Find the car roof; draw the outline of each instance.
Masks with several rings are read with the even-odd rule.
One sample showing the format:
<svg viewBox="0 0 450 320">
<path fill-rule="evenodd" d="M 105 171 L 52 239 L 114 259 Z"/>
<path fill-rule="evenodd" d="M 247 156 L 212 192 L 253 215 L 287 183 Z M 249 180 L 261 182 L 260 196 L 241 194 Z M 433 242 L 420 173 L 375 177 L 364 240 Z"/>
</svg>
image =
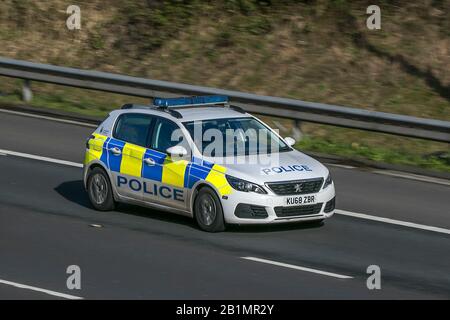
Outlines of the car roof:
<svg viewBox="0 0 450 320">
<path fill-rule="evenodd" d="M 250 117 L 248 113 L 244 112 L 240 112 L 229 107 L 223 106 L 203 106 L 181 107 L 172 107 L 168 109 L 173 110 L 180 114 L 181 114 L 182 118 L 178 118 L 172 115 L 164 109 L 159 108 L 151 106 L 139 105 L 134 104 L 131 108 L 116 110 L 122 113 L 141 113 L 154 115 L 166 117 L 171 119 L 175 121 L 184 122 L 199 120 L 207 120 L 212 119 L 227 118 Z"/>
<path fill-rule="evenodd" d="M 200 107 L 196 107 L 188 108 L 181 108 L 177 110 L 183 117 L 181 121 L 183 122 L 187 121 L 202 120 L 224 118 L 234 118 L 247 116 L 248 118 L 249 114 L 231 109 L 229 107 L 219 106 L 210 106 Z"/>
</svg>

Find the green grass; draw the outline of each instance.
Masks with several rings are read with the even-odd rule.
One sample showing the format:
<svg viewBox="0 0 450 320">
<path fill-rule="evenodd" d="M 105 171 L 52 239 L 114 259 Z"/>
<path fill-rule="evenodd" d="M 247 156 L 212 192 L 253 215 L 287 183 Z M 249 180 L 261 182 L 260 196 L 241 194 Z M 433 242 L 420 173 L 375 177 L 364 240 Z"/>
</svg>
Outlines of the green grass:
<svg viewBox="0 0 450 320">
<path fill-rule="evenodd" d="M 42 109 L 48 109 L 59 110 L 76 114 L 102 118 L 107 115 L 110 111 L 121 107 L 123 104 L 131 102 L 145 104 L 149 104 L 149 99 L 138 98 L 123 95 L 82 89 L 58 86 L 32 82 L 33 100 L 26 105 Z M 14 81 L 18 88 L 10 86 L 8 90 L 0 90 L 4 94 L 0 96 L 0 104 L 13 105 L 21 106 L 25 104 L 21 99 L 21 95 L 19 90 L 21 81 Z"/>
<path fill-rule="evenodd" d="M 404 150 L 393 149 L 388 146 L 373 146 L 364 144 L 352 143 L 344 143 L 329 141 L 328 139 L 306 136 L 296 146 L 299 150 L 316 152 L 331 155 L 341 156 L 351 161 L 368 160 L 384 163 L 416 167 L 432 170 L 446 172 L 450 172 L 450 152 L 448 152 L 448 148 L 443 147 L 444 151 L 446 148 L 447 152 L 443 151 L 442 155 L 438 156 L 430 154 L 426 155 L 415 154 Z"/>
</svg>

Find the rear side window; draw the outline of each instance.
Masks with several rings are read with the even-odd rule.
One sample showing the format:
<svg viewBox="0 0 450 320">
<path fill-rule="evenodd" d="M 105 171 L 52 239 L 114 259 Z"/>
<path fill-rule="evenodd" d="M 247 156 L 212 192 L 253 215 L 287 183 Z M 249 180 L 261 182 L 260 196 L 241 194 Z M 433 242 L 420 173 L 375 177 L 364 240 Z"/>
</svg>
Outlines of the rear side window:
<svg viewBox="0 0 450 320">
<path fill-rule="evenodd" d="M 114 138 L 127 142 L 141 146 L 146 147 L 148 146 L 149 133 L 150 133 L 153 117 L 148 115 L 142 114 L 122 114 L 119 118 L 115 127 L 113 135 Z"/>
</svg>

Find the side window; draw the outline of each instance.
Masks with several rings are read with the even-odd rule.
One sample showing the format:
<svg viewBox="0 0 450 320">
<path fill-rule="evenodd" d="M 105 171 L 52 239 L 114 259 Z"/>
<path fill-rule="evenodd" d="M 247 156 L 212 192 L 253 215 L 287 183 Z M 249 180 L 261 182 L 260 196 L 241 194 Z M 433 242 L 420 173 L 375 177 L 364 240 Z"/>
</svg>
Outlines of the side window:
<svg viewBox="0 0 450 320">
<path fill-rule="evenodd" d="M 119 118 L 115 127 L 113 135 L 114 138 L 127 142 L 141 146 L 146 147 L 148 144 L 149 135 L 153 118 L 151 116 L 143 114 L 122 114 Z"/>
<path fill-rule="evenodd" d="M 155 124 L 152 136 L 151 147 L 153 149 L 161 152 L 165 152 L 169 148 L 177 145 L 184 140 L 184 138 L 180 128 L 177 124 L 167 119 L 159 118 Z"/>
</svg>

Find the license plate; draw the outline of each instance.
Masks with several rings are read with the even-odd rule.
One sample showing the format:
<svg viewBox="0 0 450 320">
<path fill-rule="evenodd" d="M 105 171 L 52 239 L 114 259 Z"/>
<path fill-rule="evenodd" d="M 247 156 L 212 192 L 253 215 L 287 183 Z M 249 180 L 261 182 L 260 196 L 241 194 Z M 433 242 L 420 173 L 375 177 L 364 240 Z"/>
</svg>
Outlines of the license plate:
<svg viewBox="0 0 450 320">
<path fill-rule="evenodd" d="M 316 197 L 313 195 L 308 195 L 306 196 L 294 196 L 285 198 L 285 203 L 287 206 L 292 205 L 298 205 L 315 204 L 316 202 Z"/>
</svg>

